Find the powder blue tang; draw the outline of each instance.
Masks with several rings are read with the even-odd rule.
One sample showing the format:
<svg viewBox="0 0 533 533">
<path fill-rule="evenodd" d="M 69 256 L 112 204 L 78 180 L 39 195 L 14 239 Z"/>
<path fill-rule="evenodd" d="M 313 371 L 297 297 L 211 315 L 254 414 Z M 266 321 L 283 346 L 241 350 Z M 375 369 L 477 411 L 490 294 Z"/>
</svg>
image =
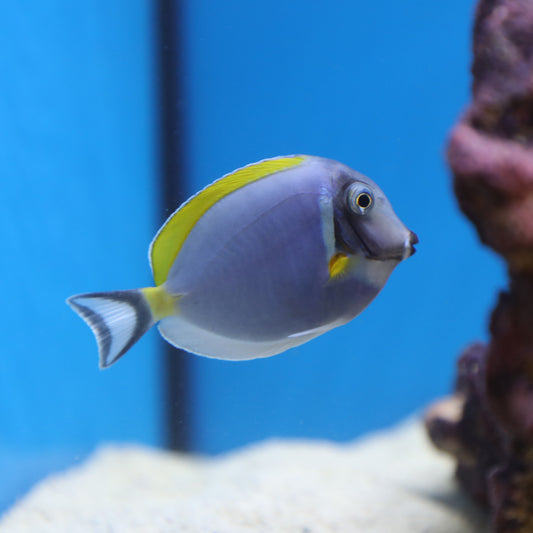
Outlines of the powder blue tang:
<svg viewBox="0 0 533 533">
<path fill-rule="evenodd" d="M 239 360 L 275 355 L 350 321 L 365 309 L 381 290 L 395 267 L 412 254 L 418 239 L 398 218 L 384 193 L 372 180 L 336 161 L 313 156 L 295 155 L 264 160 L 242 168 L 217 180 L 184 203 L 160 229 L 150 247 L 150 258 L 156 287 L 121 291 L 82 294 L 69 298 L 68 302 L 92 328 L 98 342 L 101 367 L 111 366 L 156 322 L 162 335 L 171 344 L 193 353 L 216 358 Z"/>
</svg>

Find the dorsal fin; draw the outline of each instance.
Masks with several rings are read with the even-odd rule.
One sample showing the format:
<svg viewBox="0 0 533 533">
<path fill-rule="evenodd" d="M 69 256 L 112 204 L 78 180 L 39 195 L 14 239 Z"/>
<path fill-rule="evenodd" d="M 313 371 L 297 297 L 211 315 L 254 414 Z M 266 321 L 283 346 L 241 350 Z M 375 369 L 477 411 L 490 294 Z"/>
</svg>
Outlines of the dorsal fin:
<svg viewBox="0 0 533 533">
<path fill-rule="evenodd" d="M 222 177 L 212 183 L 181 205 L 167 220 L 156 235 L 150 246 L 149 257 L 155 283 L 159 285 L 165 282 L 171 267 L 188 235 L 199 219 L 217 202 L 232 192 L 246 185 L 270 175 L 297 165 L 304 161 L 305 156 L 287 156 L 264 160 L 248 165 Z"/>
</svg>

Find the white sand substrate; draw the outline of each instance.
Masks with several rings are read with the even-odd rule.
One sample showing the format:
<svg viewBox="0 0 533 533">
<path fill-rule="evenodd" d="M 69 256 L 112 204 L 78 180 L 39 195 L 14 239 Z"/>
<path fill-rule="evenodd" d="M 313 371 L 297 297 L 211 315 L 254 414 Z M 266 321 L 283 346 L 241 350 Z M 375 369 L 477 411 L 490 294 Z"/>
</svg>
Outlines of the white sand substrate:
<svg viewBox="0 0 533 533">
<path fill-rule="evenodd" d="M 271 440 L 214 458 L 191 456 L 131 445 L 108 445 L 98 450 L 83 464 L 65 472 L 52 475 L 38 484 L 0 520 L 0 533 L 334 533 L 476 533 L 488 530 L 485 518 L 458 489 L 453 479 L 453 462 L 434 450 L 428 442 L 420 422 L 410 421 L 390 430 L 365 437 L 349 444 L 307 440 Z"/>
</svg>

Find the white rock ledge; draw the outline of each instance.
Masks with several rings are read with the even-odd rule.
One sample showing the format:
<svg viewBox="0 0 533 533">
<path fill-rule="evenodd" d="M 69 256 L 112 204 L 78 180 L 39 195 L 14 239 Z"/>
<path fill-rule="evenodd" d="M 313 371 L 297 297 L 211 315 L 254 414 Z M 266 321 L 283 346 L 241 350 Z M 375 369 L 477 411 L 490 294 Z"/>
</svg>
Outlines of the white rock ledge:
<svg viewBox="0 0 533 533">
<path fill-rule="evenodd" d="M 136 446 L 107 446 L 100 449 L 83 465 L 43 480 L 0 520 L 0 533 L 240 533 L 475 533 L 488 530 L 483 516 L 458 490 L 453 480 L 453 464 L 447 457 L 439 454 L 428 443 L 419 421 L 403 423 L 400 427 L 363 438 L 346 445 L 310 440 L 272 440 L 215 458 L 194 457 Z"/>
</svg>

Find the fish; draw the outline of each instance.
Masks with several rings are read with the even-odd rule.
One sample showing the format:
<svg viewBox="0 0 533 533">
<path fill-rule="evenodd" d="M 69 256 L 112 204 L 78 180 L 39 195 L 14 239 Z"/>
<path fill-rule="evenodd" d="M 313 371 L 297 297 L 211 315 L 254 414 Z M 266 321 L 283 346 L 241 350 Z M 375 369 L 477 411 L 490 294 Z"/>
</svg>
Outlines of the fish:
<svg viewBox="0 0 533 533">
<path fill-rule="evenodd" d="M 399 220 L 386 196 L 373 180 L 339 162 L 311 155 L 290 155 L 265 159 L 238 169 L 216 180 L 183 203 L 166 221 L 156 234 L 149 248 L 149 258 L 155 286 L 136 289 L 78 294 L 68 298 L 67 302 L 90 327 L 97 341 L 100 367 L 106 368 L 114 364 L 156 323 L 162 337 L 176 347 L 191 353 L 218 359 L 245 360 L 272 356 L 304 343 L 352 320 L 366 308 L 383 288 L 395 267 L 414 253 L 419 238 Z"/>
</svg>

